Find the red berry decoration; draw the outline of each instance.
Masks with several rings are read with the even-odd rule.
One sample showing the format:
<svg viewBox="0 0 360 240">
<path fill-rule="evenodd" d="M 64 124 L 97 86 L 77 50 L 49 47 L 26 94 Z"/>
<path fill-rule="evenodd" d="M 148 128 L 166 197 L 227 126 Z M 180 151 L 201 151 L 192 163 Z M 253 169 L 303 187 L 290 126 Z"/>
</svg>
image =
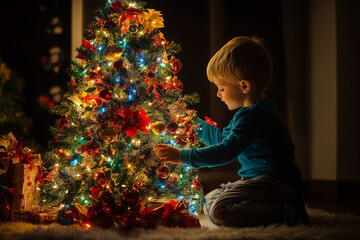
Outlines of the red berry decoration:
<svg viewBox="0 0 360 240">
<path fill-rule="evenodd" d="M 172 134 L 175 134 L 177 129 L 178 129 L 179 125 L 178 127 L 178 123 L 173 120 L 172 120 L 167 124 L 166 129 L 167 131 Z"/>
<path fill-rule="evenodd" d="M 58 120 L 58 127 L 62 130 L 70 126 L 71 124 L 71 122 L 69 118 L 65 117 L 61 118 Z"/>
<path fill-rule="evenodd" d="M 163 179 L 169 178 L 168 177 L 170 173 L 170 170 L 168 166 L 164 163 L 162 163 L 157 169 L 156 171 L 158 176 Z"/>
<path fill-rule="evenodd" d="M 121 194 L 121 202 L 126 206 L 131 208 L 135 208 L 140 206 L 141 200 L 140 193 L 136 188 L 132 187 L 133 188 L 128 188 L 124 190 Z"/>
</svg>

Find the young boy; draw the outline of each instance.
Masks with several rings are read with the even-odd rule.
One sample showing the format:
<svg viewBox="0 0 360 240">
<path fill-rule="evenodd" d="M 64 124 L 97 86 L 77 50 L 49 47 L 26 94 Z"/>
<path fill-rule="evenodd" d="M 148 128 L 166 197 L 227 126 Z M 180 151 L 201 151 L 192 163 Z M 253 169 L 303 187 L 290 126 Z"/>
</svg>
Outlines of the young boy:
<svg viewBox="0 0 360 240">
<path fill-rule="evenodd" d="M 238 173 L 241 179 L 235 183 L 222 184 L 221 188 L 214 190 L 206 195 L 204 209 L 205 214 L 217 225 L 244 227 L 283 223 L 291 225 L 298 223 L 299 218 L 304 224 L 309 224 L 308 217 L 300 196 L 300 183 L 301 173 L 294 163 L 295 158 L 294 154 L 295 148 L 287 129 L 274 105 L 265 96 L 265 91 L 269 87 L 272 76 L 272 62 L 270 54 L 261 41 L 253 37 L 236 37 L 223 46 L 210 60 L 207 67 L 207 76 L 218 88 L 217 96 L 227 105 L 229 110 L 239 109 L 235 114 L 229 125 L 221 131 L 217 128 L 200 119 L 202 130 L 198 135 L 208 147 L 180 150 L 168 145 L 161 144 L 154 147 L 157 156 L 165 162 L 177 164 L 183 163 L 195 168 L 219 166 L 232 162 L 236 157 L 242 166 Z"/>
</svg>

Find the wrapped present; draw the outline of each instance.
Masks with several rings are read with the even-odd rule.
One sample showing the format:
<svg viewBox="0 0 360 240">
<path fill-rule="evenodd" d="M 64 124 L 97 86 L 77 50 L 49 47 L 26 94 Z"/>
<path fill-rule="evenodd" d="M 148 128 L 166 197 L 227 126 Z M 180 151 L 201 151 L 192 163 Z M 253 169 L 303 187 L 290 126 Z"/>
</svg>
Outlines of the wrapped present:
<svg viewBox="0 0 360 240">
<path fill-rule="evenodd" d="M 11 219 L 12 221 L 23 222 L 29 222 L 30 220 L 30 212 L 28 211 L 16 211 L 18 212 L 13 212 L 12 215 L 12 219 Z"/>
<path fill-rule="evenodd" d="M 37 224 L 50 224 L 56 222 L 57 222 L 57 212 L 49 211 L 50 212 L 40 211 L 41 212 L 35 211 L 16 211 L 18 212 L 14 212 L 12 216 L 12 221 L 23 222 L 27 222 Z"/>
<path fill-rule="evenodd" d="M 41 154 L 31 154 L 32 163 L 22 164 L 12 164 L 12 171 L 10 171 L 11 181 L 10 185 L 14 190 L 11 200 L 11 206 L 12 212 L 16 212 L 22 210 L 31 210 L 35 204 L 39 201 L 39 191 L 40 183 L 38 180 L 39 171 L 41 171 L 39 167 L 37 167 L 41 165 Z"/>
<path fill-rule="evenodd" d="M 23 147 L 22 143 L 17 141 L 13 134 L 9 132 L 9 134 L 0 136 L 0 188 L 6 198 L 10 200 L 10 205 L 11 215 L 20 211 L 31 210 L 35 204 L 39 201 L 39 197 L 40 183 L 46 184 L 46 179 L 43 178 L 44 171 L 42 171 L 42 162 L 40 154 L 32 154 L 30 149 L 26 147 Z M 26 220 L 28 214 L 21 213 L 17 218 Z"/>
</svg>

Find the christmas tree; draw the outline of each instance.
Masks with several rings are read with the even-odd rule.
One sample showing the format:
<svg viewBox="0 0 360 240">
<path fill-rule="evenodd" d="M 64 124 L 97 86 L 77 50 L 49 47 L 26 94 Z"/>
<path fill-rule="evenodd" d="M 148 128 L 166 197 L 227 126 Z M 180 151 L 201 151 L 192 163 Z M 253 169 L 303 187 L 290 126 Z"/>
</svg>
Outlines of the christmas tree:
<svg viewBox="0 0 360 240">
<path fill-rule="evenodd" d="M 197 170 L 181 165 L 164 164 L 154 155 L 153 146 L 160 143 L 170 144 L 179 148 L 202 145 L 197 142 L 196 134 L 197 118 L 196 111 L 188 109 L 187 105 L 198 102 L 198 94 L 182 95 L 183 84 L 176 75 L 182 68 L 181 62 L 174 55 L 181 50 L 179 45 L 166 40 L 160 29 L 164 27 L 162 13 L 153 9 L 146 9 L 144 1 L 126 0 L 121 1 L 115 0 L 107 2 L 105 7 L 97 12 L 97 16 L 84 35 L 83 43 L 78 49 L 77 61 L 72 62 L 70 71 L 72 78 L 68 86 L 69 90 L 60 105 L 52 107 L 51 112 L 60 116 L 56 125 L 50 129 L 53 135 L 51 149 L 44 157 L 44 167 L 49 171 L 42 176 L 50 182 L 42 187 L 42 203 L 58 206 L 64 206 L 65 211 L 75 205 L 79 212 L 91 211 L 100 204 L 104 209 L 104 204 L 111 209 L 111 213 L 133 217 L 138 213 L 134 209 L 143 209 L 154 199 L 184 199 L 189 205 L 190 214 L 197 214 L 203 202 L 203 193 Z"/>
</svg>

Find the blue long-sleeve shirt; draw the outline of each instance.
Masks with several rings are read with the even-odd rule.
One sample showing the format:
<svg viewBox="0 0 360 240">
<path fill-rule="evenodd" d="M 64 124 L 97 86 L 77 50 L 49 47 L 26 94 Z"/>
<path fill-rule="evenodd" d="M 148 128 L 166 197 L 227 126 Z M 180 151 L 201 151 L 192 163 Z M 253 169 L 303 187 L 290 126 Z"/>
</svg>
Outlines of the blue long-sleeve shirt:
<svg viewBox="0 0 360 240">
<path fill-rule="evenodd" d="M 242 107 L 236 113 L 228 126 L 221 131 L 218 128 L 211 125 L 202 120 L 200 122 L 203 129 L 197 136 L 203 140 L 207 147 L 203 148 L 194 148 L 181 150 L 181 162 L 195 168 L 221 166 L 233 161 L 236 157 L 242 166 L 238 173 L 241 177 L 253 177 L 261 175 L 268 175 L 273 176 L 282 181 L 291 185 L 297 184 L 300 180 L 301 174 L 299 169 L 295 166 L 294 162 L 295 158 L 294 154 L 295 148 L 286 126 L 282 120 L 276 108 L 271 101 L 267 99 L 263 99 L 248 107 Z"/>
</svg>

